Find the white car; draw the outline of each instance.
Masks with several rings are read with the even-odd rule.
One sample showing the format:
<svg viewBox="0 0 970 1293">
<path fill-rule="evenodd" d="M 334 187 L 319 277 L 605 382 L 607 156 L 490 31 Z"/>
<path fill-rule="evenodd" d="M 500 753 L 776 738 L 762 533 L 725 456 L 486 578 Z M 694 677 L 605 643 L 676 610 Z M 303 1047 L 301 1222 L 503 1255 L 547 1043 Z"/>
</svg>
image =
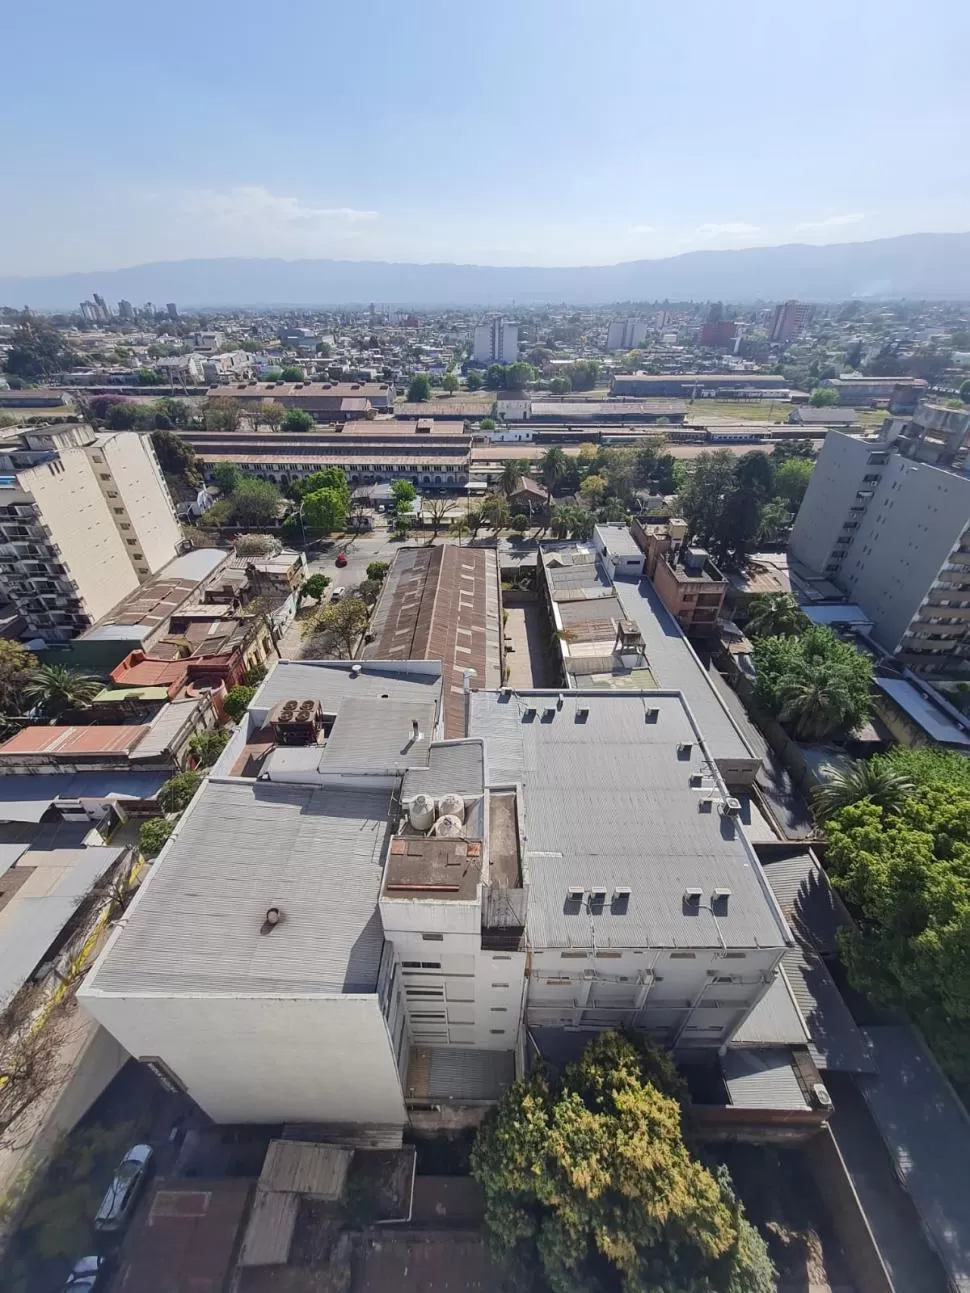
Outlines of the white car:
<svg viewBox="0 0 970 1293">
<path fill-rule="evenodd" d="M 343 586 L 339 586 L 334 588 L 331 595 L 331 602 L 337 602 L 341 600 L 345 593 L 345 589 Z"/>
<path fill-rule="evenodd" d="M 64 1286 L 64 1293 L 96 1293 L 102 1286 L 102 1277 L 107 1273 L 107 1258 L 99 1255 L 90 1255 L 77 1260 Z"/>
</svg>

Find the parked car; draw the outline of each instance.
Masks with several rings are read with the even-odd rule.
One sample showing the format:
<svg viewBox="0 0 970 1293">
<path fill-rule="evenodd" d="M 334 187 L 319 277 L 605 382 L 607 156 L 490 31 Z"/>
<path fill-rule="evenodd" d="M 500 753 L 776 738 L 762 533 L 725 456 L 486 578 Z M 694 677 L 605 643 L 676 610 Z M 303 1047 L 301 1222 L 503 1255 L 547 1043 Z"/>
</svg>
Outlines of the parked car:
<svg viewBox="0 0 970 1293">
<path fill-rule="evenodd" d="M 339 586 L 334 588 L 331 595 L 331 602 L 339 602 L 345 593 L 345 588 L 343 586 Z"/>
<path fill-rule="evenodd" d="M 335 563 L 337 567 L 344 568 L 348 563 L 348 559 L 345 552 L 341 551 L 337 555 Z"/>
<path fill-rule="evenodd" d="M 140 1143 L 129 1150 L 119 1166 L 97 1212 L 94 1223 L 96 1230 L 110 1232 L 121 1230 L 130 1219 L 139 1194 L 147 1179 L 152 1164 L 153 1154 L 151 1147 Z"/>
<path fill-rule="evenodd" d="M 64 1286 L 64 1293 L 98 1293 L 106 1284 L 108 1260 L 105 1256 L 90 1255 L 77 1260 Z"/>
</svg>

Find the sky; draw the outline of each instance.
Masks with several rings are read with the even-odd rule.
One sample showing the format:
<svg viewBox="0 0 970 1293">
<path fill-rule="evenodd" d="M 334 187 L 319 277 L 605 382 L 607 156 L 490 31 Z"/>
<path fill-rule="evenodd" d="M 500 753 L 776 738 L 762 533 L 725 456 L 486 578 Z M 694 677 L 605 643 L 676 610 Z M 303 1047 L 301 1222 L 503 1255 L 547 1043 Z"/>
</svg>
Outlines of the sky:
<svg viewBox="0 0 970 1293">
<path fill-rule="evenodd" d="M 915 232 L 970 230 L 970 96 L 966 72 L 970 9 L 965 0 L 751 0 L 730 5 L 721 0 L 485 0 L 477 4 L 416 0 L 274 0 L 168 0 L 162 5 L 115 0 L 38 0 L 7 8 L 0 33 L 0 276 L 119 268 L 150 261 L 225 256 L 457 262 L 500 265 L 606 264 L 710 248 L 852 241 Z"/>
</svg>

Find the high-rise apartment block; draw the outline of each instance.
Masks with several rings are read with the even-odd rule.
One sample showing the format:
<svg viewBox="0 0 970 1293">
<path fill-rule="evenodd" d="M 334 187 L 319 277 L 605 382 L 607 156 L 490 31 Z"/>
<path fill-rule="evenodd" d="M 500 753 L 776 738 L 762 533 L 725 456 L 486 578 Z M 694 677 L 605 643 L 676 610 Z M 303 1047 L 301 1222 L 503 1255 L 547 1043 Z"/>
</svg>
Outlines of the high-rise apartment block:
<svg viewBox="0 0 970 1293">
<path fill-rule="evenodd" d="M 148 436 L 133 432 L 98 434 L 83 426 L 66 426 L 30 432 L 0 452 L 0 590 L 17 609 L 32 633 L 51 641 L 67 640 L 91 625 L 121 599 L 177 555 L 182 536 L 168 489 Z"/>
<path fill-rule="evenodd" d="M 517 362 L 519 355 L 518 324 L 506 322 L 500 315 L 475 328 L 474 338 L 473 357 L 475 362 L 486 364 L 498 363 L 507 365 Z"/>
<path fill-rule="evenodd" d="M 790 300 L 775 307 L 770 330 L 769 338 L 772 344 L 785 344 L 797 337 L 804 327 L 809 315 L 809 306 L 796 300 Z"/>
<path fill-rule="evenodd" d="M 922 403 L 912 418 L 890 419 L 876 436 L 829 431 L 792 531 L 790 554 L 809 569 L 828 578 L 873 620 L 873 640 L 916 672 L 939 676 L 970 675 L 970 475 L 967 470 L 970 441 L 970 413 Z"/>
<path fill-rule="evenodd" d="M 621 351 L 633 349 L 643 344 L 647 331 L 647 325 L 643 320 L 632 318 L 625 319 L 615 319 L 610 322 L 607 333 L 606 346 L 607 351 Z"/>
</svg>

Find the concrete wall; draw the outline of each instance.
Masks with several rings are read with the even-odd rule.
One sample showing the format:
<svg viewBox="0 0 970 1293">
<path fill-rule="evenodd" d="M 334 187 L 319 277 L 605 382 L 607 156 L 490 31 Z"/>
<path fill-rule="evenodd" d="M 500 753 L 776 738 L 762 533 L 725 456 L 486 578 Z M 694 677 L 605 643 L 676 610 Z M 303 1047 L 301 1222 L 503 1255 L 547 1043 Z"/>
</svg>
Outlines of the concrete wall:
<svg viewBox="0 0 970 1293">
<path fill-rule="evenodd" d="M 139 585 L 139 580 L 103 494 L 95 464 L 90 461 L 85 447 L 63 449 L 58 462 L 43 465 L 18 473 L 22 486 L 32 494 L 78 588 L 87 614 L 96 621 Z"/>
<path fill-rule="evenodd" d="M 825 1201 L 831 1223 L 840 1242 L 850 1273 L 859 1293 L 906 1293 L 895 1288 L 886 1269 L 865 1215 L 831 1131 L 826 1127 L 804 1146 L 805 1158 L 821 1197 Z"/>
<path fill-rule="evenodd" d="M 873 620 L 873 638 L 887 650 L 895 651 L 970 519 L 970 478 L 926 464 L 914 463 L 893 453 L 842 567 L 840 582 L 850 599 L 858 602 Z"/>
<path fill-rule="evenodd" d="M 881 468 L 868 465 L 874 446 L 841 432 L 831 431 L 827 435 L 793 526 L 789 544 L 789 553 L 815 573 L 824 571 L 859 491 L 863 487 L 863 476 L 879 472 Z"/>
<path fill-rule="evenodd" d="M 328 1122 L 402 1124 L 405 1120 L 403 1094 L 387 1025 L 376 996 L 354 995 L 303 997 L 104 996 L 80 989 L 79 1000 L 135 1058 L 159 1057 L 216 1123 Z"/>
<path fill-rule="evenodd" d="M 121 532 L 133 564 L 143 580 L 159 570 L 178 555 L 178 546 L 182 538 L 181 529 L 176 519 L 171 498 L 148 435 L 124 432 L 102 437 L 87 451 L 91 457 L 103 456 L 113 481 L 101 482 L 105 492 L 119 493 L 119 499 L 107 499 L 118 526 L 131 525 L 131 530 Z M 120 505 L 124 510 L 124 515 L 115 511 Z M 138 552 L 145 559 L 140 562 L 136 559 Z M 134 545 L 128 543 L 129 538 L 136 540 Z M 98 472 L 100 481 L 104 468 Z"/>
</svg>

